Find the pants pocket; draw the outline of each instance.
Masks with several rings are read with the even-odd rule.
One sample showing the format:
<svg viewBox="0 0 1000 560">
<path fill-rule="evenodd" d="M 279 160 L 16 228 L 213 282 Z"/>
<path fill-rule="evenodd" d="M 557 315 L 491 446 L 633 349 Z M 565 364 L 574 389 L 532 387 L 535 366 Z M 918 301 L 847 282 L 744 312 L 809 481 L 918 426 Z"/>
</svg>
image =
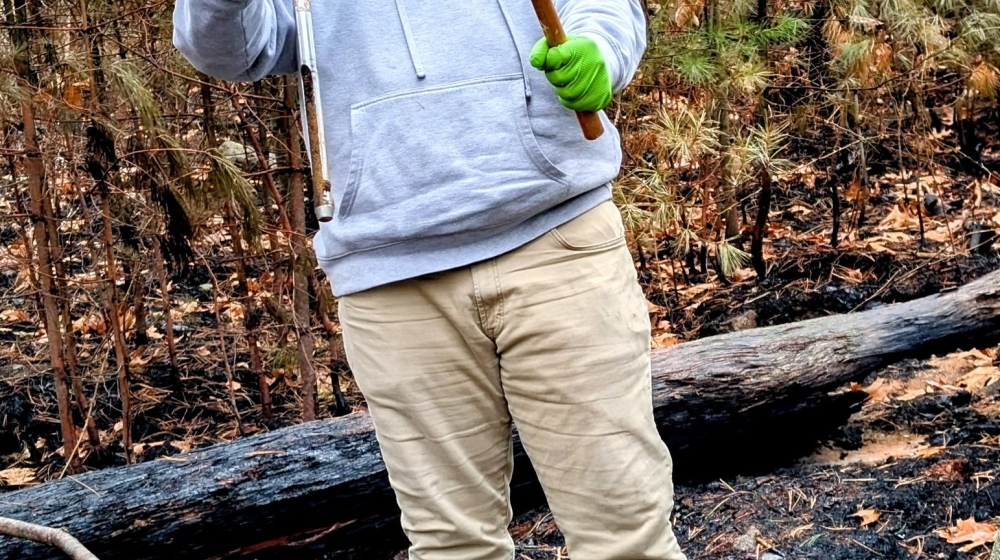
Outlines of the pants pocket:
<svg viewBox="0 0 1000 560">
<path fill-rule="evenodd" d="M 582 252 L 595 251 L 617 246 L 625 243 L 625 228 L 620 214 L 613 201 L 607 201 L 565 224 L 550 231 L 550 235 L 566 250 Z"/>
</svg>

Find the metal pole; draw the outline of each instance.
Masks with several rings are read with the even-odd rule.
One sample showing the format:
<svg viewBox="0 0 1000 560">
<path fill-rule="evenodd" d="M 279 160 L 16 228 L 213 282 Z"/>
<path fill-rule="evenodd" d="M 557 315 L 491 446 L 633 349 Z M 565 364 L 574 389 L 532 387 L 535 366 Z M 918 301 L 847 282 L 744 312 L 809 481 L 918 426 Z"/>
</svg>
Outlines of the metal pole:
<svg viewBox="0 0 1000 560">
<path fill-rule="evenodd" d="M 315 212 L 319 222 L 328 222 L 332 220 L 334 213 L 328 170 L 320 91 L 317 69 L 317 58 L 311 10 L 311 0 L 294 0 L 297 29 L 297 41 L 300 75 L 300 97 L 304 111 L 305 138 L 311 169 L 311 179 Z"/>
</svg>

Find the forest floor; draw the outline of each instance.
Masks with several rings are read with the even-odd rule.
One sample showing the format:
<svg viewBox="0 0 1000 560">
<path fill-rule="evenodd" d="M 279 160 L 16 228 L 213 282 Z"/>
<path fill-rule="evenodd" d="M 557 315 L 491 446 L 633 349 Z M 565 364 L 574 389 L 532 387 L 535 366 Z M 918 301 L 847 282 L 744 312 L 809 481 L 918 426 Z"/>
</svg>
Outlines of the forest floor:
<svg viewBox="0 0 1000 560">
<path fill-rule="evenodd" d="M 676 485 L 675 531 L 689 559 L 733 560 L 826 559 L 831 560 L 892 559 L 987 559 L 1000 519 L 1000 402 L 1000 371 L 996 367 L 996 349 L 973 349 L 923 361 L 904 361 L 873 375 L 865 389 L 871 396 L 835 441 L 826 442 L 812 456 L 769 473 L 697 483 L 681 481 Z M 549 512 L 537 511 L 519 517 L 512 526 L 520 559 L 552 559 L 566 557 L 565 546 Z"/>
<path fill-rule="evenodd" d="M 675 518 L 677 537 L 691 560 L 866 559 L 985 559 L 1000 519 L 1000 372 L 996 347 L 972 340 L 962 351 L 921 361 L 904 361 L 875 374 L 862 384 L 871 397 L 836 438 L 795 464 L 765 473 L 737 474 L 714 481 L 677 480 Z M 1000 190 L 995 179 L 978 179 L 942 165 L 915 181 L 887 172 L 874 176 L 864 225 L 857 227 L 857 209 L 848 203 L 837 249 L 830 245 L 829 178 L 820 170 L 800 168 L 793 177 L 777 182 L 765 255 L 770 266 L 766 279 L 759 283 L 752 269 L 742 269 L 724 282 L 709 267 L 678 271 L 667 259 L 647 261 L 642 270 L 657 347 L 720 333 L 863 310 L 951 289 L 1000 267 L 997 251 L 969 252 L 964 223 L 971 214 L 992 229 L 1000 228 Z M 219 307 L 208 289 L 212 275 L 200 264 L 174 284 L 175 317 L 183 375 L 179 388 L 171 384 L 162 336 L 132 350 L 135 457 L 142 462 L 297 422 L 300 408 L 294 378 L 275 370 L 271 389 L 276 419 L 262 419 L 256 378 L 250 369 L 244 341 L 221 334 L 216 315 L 237 324 L 236 307 Z M 28 297 L 17 289 L 16 275 L 0 274 L 0 486 L 14 489 L 63 476 L 65 462 L 58 445 L 59 426 L 44 337 L 36 319 L 24 313 Z M 84 391 L 98 396 L 93 414 L 105 449 L 100 453 L 82 449 L 85 469 L 123 464 L 113 350 L 106 332 L 86 315 L 78 322 L 81 356 L 89 371 Z M 540 510 L 519 516 L 512 525 L 520 559 L 565 559 L 562 539 L 548 511 Z M 332 410 L 331 373 L 342 373 L 339 383 L 354 411 L 365 408 L 344 364 L 322 347 L 317 351 L 323 416 Z M 922 193 L 934 193 L 941 214 L 917 216 Z M 233 271 L 222 263 L 213 275 L 226 279 Z M 221 359 L 228 359 L 234 381 L 229 382 Z M 1000 160 L 988 147 L 983 159 L 993 162 Z M 230 405 L 231 392 L 241 415 L 237 420 Z M 0 240 L 9 245 L 13 239 L 0 230 Z M 307 558 L 291 551 L 282 558 Z"/>
</svg>

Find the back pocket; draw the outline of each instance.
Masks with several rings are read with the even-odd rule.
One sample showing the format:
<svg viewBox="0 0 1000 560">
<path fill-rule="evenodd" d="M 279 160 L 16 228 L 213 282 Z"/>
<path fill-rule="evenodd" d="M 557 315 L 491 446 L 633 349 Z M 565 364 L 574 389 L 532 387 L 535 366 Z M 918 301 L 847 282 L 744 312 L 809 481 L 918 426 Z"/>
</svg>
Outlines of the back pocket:
<svg viewBox="0 0 1000 560">
<path fill-rule="evenodd" d="M 349 252 L 416 239 L 496 228 L 525 219 L 568 198 L 565 174 L 544 156 L 531 130 L 520 73 L 468 81 L 381 97 L 351 107 L 352 147 L 350 170 L 338 214 L 342 223 L 337 234 Z"/>
</svg>

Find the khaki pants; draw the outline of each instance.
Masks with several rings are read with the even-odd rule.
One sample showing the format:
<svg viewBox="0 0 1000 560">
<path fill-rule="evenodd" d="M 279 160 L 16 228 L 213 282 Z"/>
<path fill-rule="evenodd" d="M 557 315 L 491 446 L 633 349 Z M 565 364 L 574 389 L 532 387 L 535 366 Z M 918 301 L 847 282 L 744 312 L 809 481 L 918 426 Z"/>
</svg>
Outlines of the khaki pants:
<svg viewBox="0 0 1000 560">
<path fill-rule="evenodd" d="M 515 423 L 573 560 L 684 560 L 669 523 L 673 498 L 671 458 L 654 425 L 651 396 L 649 320 L 617 208 L 609 201 L 514 252 L 468 267 L 410 280 L 343 297 L 339 305 L 347 354 L 359 387 L 367 399 L 388 473 L 402 512 L 402 525 L 411 542 L 410 560 L 511 560 L 515 548 L 507 530 L 511 517 L 508 488 L 512 468 L 510 427 Z"/>
</svg>

